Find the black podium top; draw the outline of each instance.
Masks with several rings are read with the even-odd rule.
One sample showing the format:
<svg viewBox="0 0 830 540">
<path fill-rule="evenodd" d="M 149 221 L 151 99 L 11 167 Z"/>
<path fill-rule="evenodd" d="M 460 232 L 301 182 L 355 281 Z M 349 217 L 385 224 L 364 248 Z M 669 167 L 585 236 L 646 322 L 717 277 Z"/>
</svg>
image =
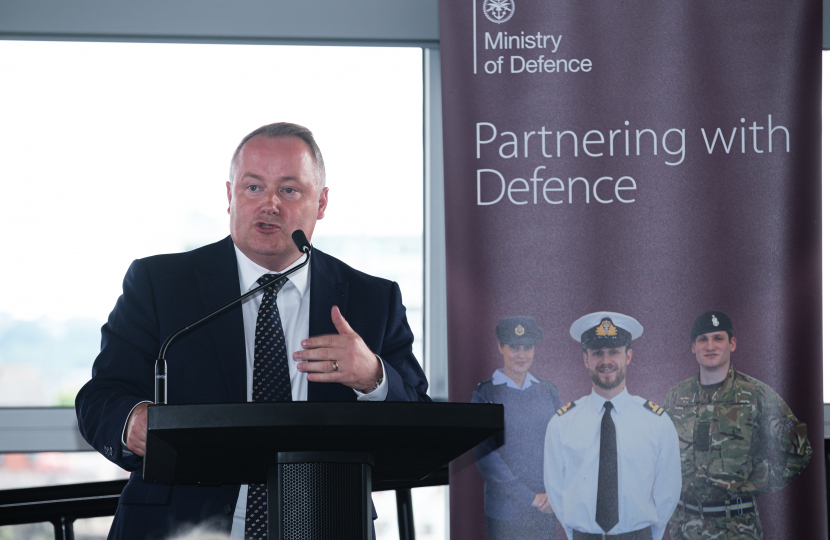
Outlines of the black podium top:
<svg viewBox="0 0 830 540">
<path fill-rule="evenodd" d="M 497 404 L 383 402 L 288 402 L 277 403 L 200 404 L 194 405 L 152 405 L 148 407 L 148 427 L 144 473 L 144 480 L 172 483 L 219 485 L 223 484 L 266 483 L 266 468 L 276 464 L 276 452 L 323 451 L 369 452 L 374 455 L 373 481 L 374 489 L 381 489 L 384 483 L 419 480 L 504 428 L 503 405 Z"/>
</svg>

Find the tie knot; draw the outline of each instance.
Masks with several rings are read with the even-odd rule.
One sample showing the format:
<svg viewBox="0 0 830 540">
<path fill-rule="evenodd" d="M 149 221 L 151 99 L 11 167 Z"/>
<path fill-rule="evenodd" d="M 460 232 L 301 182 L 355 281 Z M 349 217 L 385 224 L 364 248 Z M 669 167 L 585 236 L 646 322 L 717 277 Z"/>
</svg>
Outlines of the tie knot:
<svg viewBox="0 0 830 540">
<path fill-rule="evenodd" d="M 257 282 L 260 285 L 264 285 L 269 283 L 273 281 L 279 275 L 268 273 L 270 274 L 265 274 L 258 279 Z M 277 292 L 287 283 L 288 277 L 281 277 L 276 284 L 271 287 L 271 291 Z"/>
<path fill-rule="evenodd" d="M 610 401 L 606 401 L 604 405 L 606 412 L 610 412 L 614 407 L 612 402 Z"/>
</svg>

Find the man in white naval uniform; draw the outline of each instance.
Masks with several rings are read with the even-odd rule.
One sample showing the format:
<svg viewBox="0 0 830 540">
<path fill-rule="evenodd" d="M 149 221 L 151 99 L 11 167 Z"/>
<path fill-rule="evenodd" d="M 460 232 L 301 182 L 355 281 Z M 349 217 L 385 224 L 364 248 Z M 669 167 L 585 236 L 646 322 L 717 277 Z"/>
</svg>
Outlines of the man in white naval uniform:
<svg viewBox="0 0 830 540">
<path fill-rule="evenodd" d="M 632 358 L 631 342 L 642 335 L 643 327 L 633 317 L 611 312 L 597 312 L 582 317 L 571 325 L 570 335 L 582 345 L 583 359 L 592 381 L 592 394 L 563 406 L 549 422 L 546 434 L 544 458 L 544 482 L 549 502 L 570 540 L 660 540 L 680 497 L 681 483 L 679 443 L 673 424 L 662 408 L 652 402 L 628 393 L 625 383 L 626 369 Z"/>
</svg>

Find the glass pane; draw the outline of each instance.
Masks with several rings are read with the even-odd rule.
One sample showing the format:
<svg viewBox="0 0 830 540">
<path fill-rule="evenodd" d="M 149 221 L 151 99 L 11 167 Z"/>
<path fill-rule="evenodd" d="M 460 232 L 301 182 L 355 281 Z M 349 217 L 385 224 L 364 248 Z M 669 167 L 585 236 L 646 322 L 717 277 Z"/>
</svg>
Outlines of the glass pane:
<svg viewBox="0 0 830 540">
<path fill-rule="evenodd" d="M 448 536 L 447 506 L 448 502 L 448 486 L 435 486 L 413 489 L 411 490 L 415 536 L 419 540 L 446 540 Z M 372 496 L 379 517 L 375 522 L 377 540 L 398 540 L 399 536 L 396 495 L 395 491 L 374 492 Z"/>
<path fill-rule="evenodd" d="M 412 489 L 412 500 L 415 528 L 415 535 L 418 540 L 445 540 L 449 538 L 449 524 L 447 519 L 448 507 L 448 486 L 435 486 Z"/>
<path fill-rule="evenodd" d="M 74 532 L 75 540 L 106 540 L 112 523 L 113 517 L 109 516 L 88 519 L 76 520 L 74 524 Z"/>
<path fill-rule="evenodd" d="M 377 540 L 399 540 L 399 534 L 397 518 L 397 504 L 395 491 L 372 492 L 372 497 L 378 517 L 374 522 L 375 531 Z"/>
<path fill-rule="evenodd" d="M 96 452 L 71 453 L 0 454 L 0 490 L 126 479 L 129 474 Z M 54 540 L 54 527 L 49 523 L 30 524 L 0 527 L 0 540 Z M 75 538 L 87 540 L 106 539 L 113 517 L 102 517 L 75 521 L 74 527 Z"/>
<path fill-rule="evenodd" d="M 54 540 L 55 534 L 53 525 L 47 522 L 21 525 L 7 526 L 0 527 L 0 540 Z M 73 525 L 74 536 L 75 540 L 106 540 L 113 517 L 98 517 L 100 518 L 80 519 L 75 521 Z"/>
<path fill-rule="evenodd" d="M 60 453 L 48 453 L 20 454 L 0 454 L 0 490 L 47 486 L 52 485 L 94 482 L 123 479 L 128 478 L 128 473 L 96 452 Z"/>
<path fill-rule="evenodd" d="M 119 296 L 124 273 L 133 259 L 160 253 L 190 250 L 228 235 L 226 183 L 231 153 L 244 135 L 262 124 L 286 120 L 312 128 L 326 160 L 330 202 L 325 219 L 318 223 L 312 242 L 360 270 L 400 281 L 416 340 L 416 356 L 422 358 L 422 231 L 423 227 L 421 50 L 412 48 L 318 47 L 0 41 L 0 172 L 5 204 L 0 216 L 0 250 L 12 258 L 0 270 L 0 406 L 72 405 L 78 388 L 87 380 L 100 343 L 100 328 Z"/>
<path fill-rule="evenodd" d="M 53 526 L 49 523 L 36 523 L 29 524 L 6 526 L 0 527 L 0 540 L 54 540 L 55 535 Z"/>
</svg>

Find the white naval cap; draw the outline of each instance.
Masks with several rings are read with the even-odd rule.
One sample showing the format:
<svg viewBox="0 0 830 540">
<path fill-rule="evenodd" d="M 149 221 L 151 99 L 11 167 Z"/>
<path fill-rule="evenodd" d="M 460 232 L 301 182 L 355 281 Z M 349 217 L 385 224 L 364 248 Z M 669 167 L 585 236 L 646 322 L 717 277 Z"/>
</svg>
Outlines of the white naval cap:
<svg viewBox="0 0 830 540">
<path fill-rule="evenodd" d="M 632 317 L 621 313 L 602 311 L 588 314 L 578 319 L 571 325 L 570 334 L 572 338 L 584 345 L 591 343 L 597 344 L 607 342 L 607 346 L 615 347 L 630 344 L 630 340 L 636 339 L 642 335 L 643 331 L 642 325 Z"/>
</svg>

